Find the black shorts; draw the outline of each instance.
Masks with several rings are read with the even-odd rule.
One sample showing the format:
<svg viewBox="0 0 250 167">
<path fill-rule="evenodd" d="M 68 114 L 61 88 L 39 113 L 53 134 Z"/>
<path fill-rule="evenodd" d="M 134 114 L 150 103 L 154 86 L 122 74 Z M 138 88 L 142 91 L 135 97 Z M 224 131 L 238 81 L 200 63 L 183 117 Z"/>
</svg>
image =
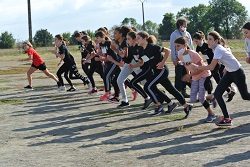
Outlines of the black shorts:
<svg viewBox="0 0 250 167">
<path fill-rule="evenodd" d="M 42 64 L 38 66 L 36 66 L 33 64 L 30 66 L 33 67 L 42 71 L 46 70 L 46 66 L 45 63 Z"/>
</svg>

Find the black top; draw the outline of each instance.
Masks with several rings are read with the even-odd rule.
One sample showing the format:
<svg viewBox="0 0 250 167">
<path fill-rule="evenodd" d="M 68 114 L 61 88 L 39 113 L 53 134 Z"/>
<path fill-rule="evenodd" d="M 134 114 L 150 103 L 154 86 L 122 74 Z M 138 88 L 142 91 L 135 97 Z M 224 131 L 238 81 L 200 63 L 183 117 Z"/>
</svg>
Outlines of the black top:
<svg viewBox="0 0 250 167">
<path fill-rule="evenodd" d="M 119 49 L 118 47 L 118 49 L 121 51 L 126 49 L 127 47 L 128 49 L 128 45 L 125 38 L 121 44 L 118 44 Z M 121 59 L 126 63 L 130 63 L 132 59 L 131 60 L 127 58 L 129 57 L 126 56 Z"/>
<path fill-rule="evenodd" d="M 70 53 L 67 48 L 66 45 L 62 44 L 58 49 L 59 49 L 59 54 L 63 55 L 61 54 L 65 55 L 64 60 L 63 58 L 64 63 L 73 64 L 75 64 L 74 58 Z"/>
<path fill-rule="evenodd" d="M 144 59 L 148 59 L 148 61 L 144 61 L 144 63 L 142 67 L 140 68 L 144 69 L 148 67 L 150 67 L 154 70 L 158 70 L 156 66 L 157 64 L 163 60 L 163 57 L 161 53 L 162 51 L 162 47 L 158 46 L 159 45 L 148 44 L 146 48 L 144 50 L 143 48 L 139 50 L 139 58 L 143 60 Z"/>
<path fill-rule="evenodd" d="M 111 48 L 111 41 L 105 41 L 105 43 L 100 43 L 99 45 L 101 50 L 103 54 L 111 56 L 113 59 L 119 62 L 121 61 L 120 55 L 119 57 Z M 107 63 L 112 63 L 108 61 Z"/>
<path fill-rule="evenodd" d="M 87 45 L 86 44 L 84 48 L 86 49 L 84 49 L 82 54 L 82 58 L 86 58 L 87 55 L 96 50 L 95 49 L 95 48 L 92 42 L 90 41 Z"/>
<path fill-rule="evenodd" d="M 129 64 L 134 59 L 137 63 L 138 61 L 139 55 L 139 51 L 141 47 L 137 45 L 133 46 L 129 46 L 128 49 L 128 57 L 127 55 L 126 59 L 123 59 L 125 63 Z"/>
<path fill-rule="evenodd" d="M 196 48 L 196 52 L 200 53 L 198 52 L 200 52 L 204 55 L 206 55 L 210 58 L 208 60 L 207 58 L 207 63 L 210 64 L 211 63 L 214 56 L 212 49 L 209 48 L 207 43 L 203 43 L 203 45 L 201 46 L 197 46 Z"/>
</svg>

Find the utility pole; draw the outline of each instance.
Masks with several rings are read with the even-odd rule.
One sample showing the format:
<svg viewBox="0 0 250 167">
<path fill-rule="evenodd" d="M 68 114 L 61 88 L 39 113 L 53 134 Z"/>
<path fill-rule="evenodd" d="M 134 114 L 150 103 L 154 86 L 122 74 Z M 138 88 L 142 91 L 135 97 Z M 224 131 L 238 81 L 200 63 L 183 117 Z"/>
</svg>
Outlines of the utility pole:
<svg viewBox="0 0 250 167">
<path fill-rule="evenodd" d="M 145 24 L 144 11 L 144 4 L 145 0 L 140 0 L 140 1 L 142 4 L 142 13 L 143 19 L 143 23 L 142 27 L 145 32 Z"/>
<path fill-rule="evenodd" d="M 27 0 L 28 8 L 28 24 L 29 36 L 29 40 L 32 44 L 32 28 L 31 13 L 31 7 L 30 0 Z"/>
</svg>

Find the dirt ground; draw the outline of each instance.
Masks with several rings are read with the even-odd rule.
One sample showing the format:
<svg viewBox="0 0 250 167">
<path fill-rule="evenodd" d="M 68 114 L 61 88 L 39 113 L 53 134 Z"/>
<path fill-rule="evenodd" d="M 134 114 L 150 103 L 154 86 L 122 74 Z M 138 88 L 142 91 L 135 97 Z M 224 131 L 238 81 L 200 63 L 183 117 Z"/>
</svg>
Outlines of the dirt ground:
<svg viewBox="0 0 250 167">
<path fill-rule="evenodd" d="M 140 96 L 135 102 L 131 102 L 131 106 L 125 109 L 117 109 L 115 104 L 99 101 L 99 95 L 87 95 L 87 89 L 78 81 L 74 81 L 78 90 L 72 93 L 64 92 L 58 92 L 55 83 L 51 80 L 46 78 L 39 72 L 34 74 L 34 91 L 25 92 L 22 87 L 27 84 L 25 70 L 19 70 L 18 72 L 6 75 L 0 74 L 0 167 L 27 167 L 31 166 L 44 167 L 79 167 L 122 167 L 126 166 L 130 167 L 173 166 L 202 166 L 206 167 L 223 166 L 249 166 L 250 160 L 250 101 L 243 101 L 238 92 L 232 102 L 227 104 L 229 110 L 234 122 L 233 128 L 227 129 L 218 129 L 215 124 L 203 122 L 207 114 L 201 105 L 197 102 L 188 119 L 181 119 L 184 116 L 182 107 L 177 108 L 173 114 L 153 117 L 149 114 L 153 112 L 153 106 L 146 110 L 141 110 L 143 101 Z M 12 70 L 17 65 L 7 61 L 1 61 L 0 70 Z M 243 62 L 242 63 L 246 73 L 248 86 L 250 86 L 250 66 Z M 222 115 L 218 107 L 214 110 L 217 115 Z M 172 77 L 174 72 L 170 66 Z"/>
</svg>

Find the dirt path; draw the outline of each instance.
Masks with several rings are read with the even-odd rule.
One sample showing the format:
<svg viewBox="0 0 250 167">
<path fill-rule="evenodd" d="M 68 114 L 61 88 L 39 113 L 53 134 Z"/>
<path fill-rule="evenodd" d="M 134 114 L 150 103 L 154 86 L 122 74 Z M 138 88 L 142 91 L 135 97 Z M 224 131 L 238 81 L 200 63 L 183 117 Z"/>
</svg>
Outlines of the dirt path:
<svg viewBox="0 0 250 167">
<path fill-rule="evenodd" d="M 73 166 L 108 167 L 112 166 L 116 167 L 133 166 L 186 166 L 249 166 L 250 160 L 250 102 L 242 100 L 238 93 L 236 97 L 228 106 L 234 120 L 234 126 L 230 129 L 219 129 L 213 124 L 209 124 L 203 123 L 206 113 L 200 104 L 196 103 L 193 111 L 188 119 L 180 120 L 184 115 L 180 106 L 174 114 L 167 116 L 159 116 L 155 117 L 149 116 L 153 108 L 143 111 L 141 110 L 142 100 L 141 98 L 135 102 L 131 102 L 132 105 L 127 109 L 116 109 L 114 104 L 100 102 L 97 95 L 93 96 L 87 95 L 86 88 L 79 84 L 77 85 L 78 91 L 73 93 L 61 93 L 57 92 L 54 82 L 48 79 L 44 79 L 40 73 L 33 76 L 38 78 L 34 80 L 35 90 L 30 92 L 23 91 L 22 88 L 27 81 L 23 81 L 25 74 L 21 74 L 4 75 L 0 75 L 0 92 L 1 96 L 0 111 L 0 166 L 7 167 L 13 166 L 20 167 L 34 166 L 43 167 L 49 167 L 62 166 L 69 167 Z M 250 87 L 250 66 L 243 63 L 242 63 L 247 74 L 248 84 Z M 221 113 L 217 107 L 214 111 L 221 116 Z M 7 68 L 6 63 L 0 63 L 2 67 Z"/>
</svg>

